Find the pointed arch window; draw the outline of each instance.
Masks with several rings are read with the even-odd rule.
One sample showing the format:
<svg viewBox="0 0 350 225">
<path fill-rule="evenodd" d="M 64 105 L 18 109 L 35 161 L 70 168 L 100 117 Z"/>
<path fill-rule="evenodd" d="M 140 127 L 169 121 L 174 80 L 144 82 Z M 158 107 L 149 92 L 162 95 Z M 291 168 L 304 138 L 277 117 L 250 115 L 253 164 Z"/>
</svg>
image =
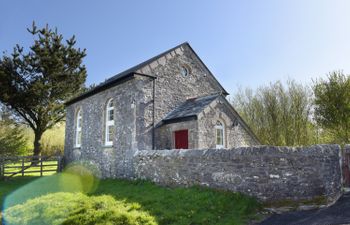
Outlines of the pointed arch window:
<svg viewBox="0 0 350 225">
<path fill-rule="evenodd" d="M 75 146 L 77 147 L 81 147 L 82 133 L 82 116 L 81 109 L 79 109 L 76 115 L 76 129 L 75 142 Z"/>
<path fill-rule="evenodd" d="M 221 121 L 217 121 L 216 126 L 215 124 L 216 138 L 216 148 L 221 149 L 219 148 L 224 148 L 225 146 L 225 134 L 224 136 L 225 132 L 225 128 L 224 125 Z"/>
<path fill-rule="evenodd" d="M 106 110 L 105 133 L 105 145 L 109 146 L 113 145 L 113 139 L 115 126 L 114 128 L 114 106 L 113 99 L 109 99 L 106 106 Z"/>
</svg>

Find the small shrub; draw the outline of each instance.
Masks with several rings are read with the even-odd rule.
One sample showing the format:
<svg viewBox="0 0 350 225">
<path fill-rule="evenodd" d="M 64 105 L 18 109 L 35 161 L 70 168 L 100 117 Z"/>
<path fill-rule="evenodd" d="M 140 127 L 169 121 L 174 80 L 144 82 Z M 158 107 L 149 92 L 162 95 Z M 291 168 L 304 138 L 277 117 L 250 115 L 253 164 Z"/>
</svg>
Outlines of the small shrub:
<svg viewBox="0 0 350 225">
<path fill-rule="evenodd" d="M 156 225 L 155 219 L 146 212 L 143 212 L 140 205 L 136 203 L 128 203 L 124 201 L 119 201 L 110 196 L 106 195 L 89 197 L 80 193 L 69 193 L 59 192 L 61 193 L 49 194 L 44 196 L 29 200 L 25 203 L 13 206 L 5 210 L 4 214 L 5 224 L 14 225 L 21 224 L 25 225 L 48 224 L 56 225 L 60 224 L 73 225 L 98 224 L 133 225 Z"/>
<path fill-rule="evenodd" d="M 26 149 L 26 138 L 24 137 L 23 130 L 20 126 L 16 124 L 9 120 L 0 120 L 0 157 L 12 156 L 17 155 L 21 155 L 25 153 Z"/>
</svg>

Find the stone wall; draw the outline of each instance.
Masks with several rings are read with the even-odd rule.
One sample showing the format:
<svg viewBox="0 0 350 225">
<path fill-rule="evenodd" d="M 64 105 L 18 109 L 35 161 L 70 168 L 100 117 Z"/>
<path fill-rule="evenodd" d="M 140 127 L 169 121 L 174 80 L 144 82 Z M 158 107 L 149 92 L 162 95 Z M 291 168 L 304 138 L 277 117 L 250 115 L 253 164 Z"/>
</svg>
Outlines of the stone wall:
<svg viewBox="0 0 350 225">
<path fill-rule="evenodd" d="M 224 189 L 243 193 L 254 196 L 263 201 L 276 201 L 289 199 L 298 200 L 312 199 L 319 196 L 325 196 L 330 202 L 340 196 L 341 188 L 340 157 L 339 158 L 340 148 L 338 145 L 317 145 L 302 148 L 261 146 L 259 147 L 244 147 L 228 150 L 219 150 L 215 149 L 201 150 L 167 150 L 139 151 L 135 153 L 134 160 L 135 174 L 138 178 L 150 180 L 163 185 L 178 186 L 186 186 L 197 185 L 206 186 L 219 189 Z"/>
<path fill-rule="evenodd" d="M 239 116 L 234 114 L 234 111 L 231 107 L 226 99 L 222 95 L 221 97 L 212 102 L 205 110 L 199 114 L 198 119 L 198 149 L 212 148 L 216 148 L 215 127 L 217 121 L 220 121 L 224 126 L 224 142 L 225 148 L 231 148 L 248 146 L 261 145 L 258 141 L 253 138 L 244 127 L 244 122 Z"/>
<path fill-rule="evenodd" d="M 156 124 L 160 123 L 165 116 L 171 111 L 189 98 L 208 95 L 222 91 L 222 89 L 210 74 L 210 73 L 189 48 L 188 46 L 184 45 L 156 60 L 137 71 L 141 73 L 152 75 L 157 77 L 156 81 L 155 106 L 156 110 L 155 115 L 155 122 Z M 182 76 L 180 71 L 183 66 L 185 66 L 189 69 L 189 73 L 186 77 Z M 144 88 L 150 89 L 153 87 L 149 86 Z M 150 101 L 154 99 L 149 98 Z"/>
<path fill-rule="evenodd" d="M 181 122 L 167 124 L 163 125 L 157 129 L 156 128 L 156 133 L 159 140 L 158 141 L 159 149 L 173 149 L 175 148 L 174 137 L 174 133 L 175 131 L 187 129 L 188 131 L 188 144 L 189 144 L 188 148 L 190 149 L 194 149 L 199 148 L 198 145 L 198 125 L 197 120 L 193 120 L 189 121 Z"/>
<path fill-rule="evenodd" d="M 223 91 L 219 84 L 193 52 L 188 46 L 185 45 L 180 47 L 138 70 L 137 72 L 152 75 L 158 77 L 155 81 L 155 126 L 159 128 L 155 132 L 155 149 L 170 149 L 174 147 L 169 139 L 172 135 L 169 131 L 174 131 L 174 127 L 185 125 L 184 123 L 177 125 L 166 125 L 166 127 L 162 127 L 162 120 L 167 114 L 190 98 L 209 95 Z M 244 127 L 240 125 L 234 128 L 229 127 L 227 135 L 228 147 L 251 145 L 260 144 L 254 140 Z M 200 138 L 206 136 L 206 142 L 197 139 L 189 143 L 193 148 L 206 148 L 215 147 L 215 135 L 212 134 L 213 128 L 211 128 L 207 134 L 203 134 Z M 153 96 L 151 95 L 153 88 L 152 83 L 143 85 L 143 91 L 146 97 L 144 103 L 146 105 L 153 106 Z M 145 109 L 145 117 L 139 122 L 146 123 L 145 128 L 153 122 L 151 116 L 152 108 L 150 107 Z M 198 136 L 197 131 L 194 131 L 194 127 L 197 127 L 201 124 L 188 123 L 187 126 L 192 136 Z M 180 70 L 184 66 L 189 69 L 189 73 L 186 77 L 182 76 Z M 238 115 L 234 115 L 232 112 L 228 113 L 230 120 L 234 119 L 242 123 Z M 143 132 L 144 136 L 151 137 L 151 129 Z M 165 136 L 164 132 L 166 132 L 169 136 Z M 151 149 L 149 148 L 138 148 L 141 149 Z M 210 116 L 206 120 L 212 119 Z M 211 123 L 215 124 L 216 120 Z M 225 110 L 228 111 L 227 107 Z"/>
<path fill-rule="evenodd" d="M 136 142 L 136 131 L 143 124 L 137 123 L 139 108 L 141 104 L 136 104 L 136 100 L 141 101 L 144 94 L 140 91 L 142 80 L 134 79 L 125 82 L 121 85 L 116 86 L 84 99 L 71 105 L 66 108 L 66 117 L 65 150 L 64 154 L 67 162 L 82 160 L 85 161 L 93 161 L 100 169 L 103 177 L 123 177 L 132 176 L 133 169 L 132 164 L 133 155 L 138 148 L 138 144 L 145 148 L 145 146 L 141 144 L 145 142 L 141 135 Z M 113 142 L 113 146 L 105 146 L 105 126 L 106 104 L 111 97 L 113 99 L 115 110 L 115 134 Z M 75 147 L 76 125 L 76 112 L 80 109 L 82 113 L 82 142 L 80 147 Z"/>
</svg>

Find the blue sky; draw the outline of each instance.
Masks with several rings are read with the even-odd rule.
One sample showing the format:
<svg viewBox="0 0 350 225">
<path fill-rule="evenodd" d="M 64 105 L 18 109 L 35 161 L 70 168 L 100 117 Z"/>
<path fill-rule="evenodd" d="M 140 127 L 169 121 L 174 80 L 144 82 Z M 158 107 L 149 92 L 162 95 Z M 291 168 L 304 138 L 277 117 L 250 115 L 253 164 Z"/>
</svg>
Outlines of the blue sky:
<svg viewBox="0 0 350 225">
<path fill-rule="evenodd" d="M 238 86 L 249 86 L 253 88 L 280 79 L 294 78 L 298 81 L 307 83 L 334 70 L 342 70 L 346 73 L 350 73 L 350 0 L 331 0 L 327 1 L 317 0 L 266 0 L 262 1 L 244 0 L 240 1 L 226 0 L 182 0 L 114 1 L 62 0 L 58 1 L 46 0 L 1 0 L 0 5 L 0 51 L 10 50 L 17 42 L 27 47 L 33 40 L 26 30 L 34 19 L 40 27 L 47 23 L 51 26 L 56 26 L 65 37 L 75 34 L 79 47 L 86 48 L 88 54 L 85 61 L 88 71 L 87 84 L 98 83 L 109 77 L 187 40 L 217 78 L 230 93 L 234 93 Z"/>
</svg>

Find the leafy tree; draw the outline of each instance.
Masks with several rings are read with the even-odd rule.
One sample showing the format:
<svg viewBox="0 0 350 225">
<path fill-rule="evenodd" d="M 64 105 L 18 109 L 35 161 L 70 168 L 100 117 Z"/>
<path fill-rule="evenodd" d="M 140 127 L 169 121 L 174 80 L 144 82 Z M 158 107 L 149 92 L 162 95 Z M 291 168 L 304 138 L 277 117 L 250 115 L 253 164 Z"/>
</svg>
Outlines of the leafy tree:
<svg viewBox="0 0 350 225">
<path fill-rule="evenodd" d="M 8 112 L 5 108 L 6 107 L 1 107 L 0 116 L 1 114 L 0 123 L 0 157 L 19 155 L 23 154 L 26 150 L 26 139 L 24 136 L 22 128 L 17 124 L 13 122 L 10 118 L 10 114 Z"/>
<path fill-rule="evenodd" d="M 322 79 L 316 80 L 313 87 L 315 96 L 315 116 L 316 120 L 321 127 L 329 132 L 333 138 L 333 142 L 344 144 L 349 143 L 350 139 L 350 130 L 349 132 L 350 124 L 350 76 L 344 74 L 340 71 L 336 71 L 329 74 L 328 75 L 327 79 Z"/>
<path fill-rule="evenodd" d="M 25 52 L 18 44 L 14 47 L 13 53 L 10 55 L 4 54 L 0 60 L 0 101 L 12 110 L 19 120 L 29 125 L 34 132 L 34 148 L 33 155 L 36 156 L 41 153 L 40 139 L 45 131 L 64 119 L 64 102 L 83 89 L 86 76 L 86 69 L 82 62 L 83 58 L 86 56 L 85 49 L 75 48 L 76 41 L 74 36 L 64 42 L 62 34 L 58 34 L 57 29 L 53 30 L 47 26 L 39 30 L 33 21 L 33 27 L 28 30 L 35 40 L 29 51 Z"/>
<path fill-rule="evenodd" d="M 311 120 L 312 98 L 311 90 L 307 87 L 290 80 L 286 84 L 286 88 L 280 80 L 267 86 L 259 87 L 255 92 L 251 89 L 240 90 L 234 97 L 232 103 L 259 138 L 262 144 L 275 145 L 306 145 L 314 143 L 314 133 L 315 129 Z"/>
</svg>

